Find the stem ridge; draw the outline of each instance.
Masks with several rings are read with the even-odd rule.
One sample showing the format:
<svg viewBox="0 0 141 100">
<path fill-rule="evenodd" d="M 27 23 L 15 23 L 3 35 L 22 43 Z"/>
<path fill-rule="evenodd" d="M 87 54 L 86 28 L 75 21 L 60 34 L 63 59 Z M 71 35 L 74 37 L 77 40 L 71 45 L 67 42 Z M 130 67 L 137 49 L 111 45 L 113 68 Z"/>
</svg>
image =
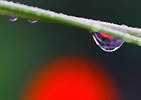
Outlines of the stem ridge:
<svg viewBox="0 0 141 100">
<path fill-rule="evenodd" d="M 120 25 L 106 22 L 89 19 L 79 17 L 69 16 L 61 13 L 57 13 L 52 11 L 46 10 L 36 7 L 28 6 L 23 4 L 15 3 L 11 1 L 0 0 L 0 14 L 3 15 L 10 16 L 10 15 L 22 18 L 28 19 L 32 19 L 45 22 L 49 22 L 61 24 L 67 25 L 75 27 L 78 27 L 86 30 L 90 32 L 100 32 L 105 33 L 109 35 L 111 35 L 125 41 L 126 42 L 135 44 L 141 46 L 141 28 L 137 28 L 129 27 L 125 25 Z"/>
</svg>

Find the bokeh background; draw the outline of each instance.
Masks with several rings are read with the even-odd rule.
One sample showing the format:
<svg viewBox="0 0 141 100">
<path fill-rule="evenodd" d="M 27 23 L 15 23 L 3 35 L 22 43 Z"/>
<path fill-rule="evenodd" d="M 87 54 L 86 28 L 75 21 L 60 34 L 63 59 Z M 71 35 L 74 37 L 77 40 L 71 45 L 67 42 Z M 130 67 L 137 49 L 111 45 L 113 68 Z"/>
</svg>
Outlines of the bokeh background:
<svg viewBox="0 0 141 100">
<path fill-rule="evenodd" d="M 141 47 L 131 44 L 124 43 L 119 50 L 115 51 L 116 52 L 109 53 L 102 51 L 95 43 L 91 35 L 86 31 L 77 28 L 67 27 L 56 25 L 40 22 L 33 24 L 28 23 L 27 20 L 20 19 L 16 22 L 12 23 L 8 21 L 8 17 L 0 16 L 0 100 L 20 100 L 21 92 L 25 84 L 30 76 L 38 67 L 45 62 L 48 62 L 53 59 L 60 56 L 73 54 L 90 57 L 91 59 L 95 59 L 101 63 L 105 69 L 107 69 L 109 73 L 113 76 L 118 83 L 119 87 L 122 89 L 122 93 L 124 97 L 124 100 L 140 100 L 141 98 L 140 93 L 141 95 L 141 65 L 140 61 Z M 139 27 L 141 26 L 141 22 L 140 21 L 141 15 L 139 12 L 141 8 L 140 3 L 141 5 L 141 0 L 18 0 L 14 0 L 15 2 L 19 2 L 30 5 L 63 13 L 70 15 L 78 16 L 83 17 L 105 21 L 111 22 L 119 24 L 125 24 L 130 26 Z"/>
</svg>

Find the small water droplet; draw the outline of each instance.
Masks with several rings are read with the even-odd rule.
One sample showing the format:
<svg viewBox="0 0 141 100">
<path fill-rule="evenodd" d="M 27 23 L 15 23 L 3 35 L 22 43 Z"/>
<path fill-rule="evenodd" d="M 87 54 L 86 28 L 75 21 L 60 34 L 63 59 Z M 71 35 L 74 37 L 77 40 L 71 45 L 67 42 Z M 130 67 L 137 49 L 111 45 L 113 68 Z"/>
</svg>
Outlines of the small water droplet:
<svg viewBox="0 0 141 100">
<path fill-rule="evenodd" d="M 124 41 L 109 35 L 108 35 L 104 33 L 102 33 L 94 32 L 93 35 L 93 37 L 97 45 L 103 50 L 107 52 L 111 52 L 115 51 L 121 47 L 121 46 L 124 42 Z"/>
<path fill-rule="evenodd" d="M 33 24 L 39 22 L 36 20 L 28 20 L 28 22 Z"/>
<path fill-rule="evenodd" d="M 10 22 L 14 22 L 18 20 L 19 19 L 15 16 L 9 16 L 9 20 Z"/>
</svg>

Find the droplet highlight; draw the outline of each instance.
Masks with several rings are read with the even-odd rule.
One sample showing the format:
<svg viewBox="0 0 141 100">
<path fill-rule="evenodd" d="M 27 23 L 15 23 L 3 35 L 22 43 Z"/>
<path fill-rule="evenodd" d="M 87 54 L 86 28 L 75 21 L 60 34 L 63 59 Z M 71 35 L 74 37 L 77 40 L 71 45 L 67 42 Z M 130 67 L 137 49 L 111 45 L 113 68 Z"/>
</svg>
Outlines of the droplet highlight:
<svg viewBox="0 0 141 100">
<path fill-rule="evenodd" d="M 28 20 L 29 23 L 33 24 L 39 22 L 36 20 Z"/>
<path fill-rule="evenodd" d="M 9 16 L 9 20 L 10 22 L 14 22 L 18 20 L 19 19 L 15 16 Z"/>
<path fill-rule="evenodd" d="M 107 52 L 111 52 L 115 51 L 121 47 L 121 46 L 124 42 L 124 41 L 110 35 L 108 35 L 104 33 L 102 33 L 94 32 L 93 35 L 93 37 L 97 45 L 103 50 Z"/>
</svg>

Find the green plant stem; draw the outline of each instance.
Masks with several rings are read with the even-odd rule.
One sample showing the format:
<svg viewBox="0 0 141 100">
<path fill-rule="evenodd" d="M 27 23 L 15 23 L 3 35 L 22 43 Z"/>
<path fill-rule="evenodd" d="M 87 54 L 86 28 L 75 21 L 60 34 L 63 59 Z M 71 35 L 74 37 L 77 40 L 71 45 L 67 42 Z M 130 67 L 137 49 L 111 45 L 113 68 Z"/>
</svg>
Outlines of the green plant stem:
<svg viewBox="0 0 141 100">
<path fill-rule="evenodd" d="M 78 17 L 70 16 L 60 13 L 56 13 L 52 11 L 42 9 L 35 7 L 28 6 L 23 4 L 20 4 L 9 1 L 0 0 L 0 14 L 3 15 L 12 16 L 16 16 L 21 18 L 32 19 L 39 20 L 37 21 L 49 22 L 61 24 L 68 25 L 81 28 L 86 30 L 92 33 L 93 32 L 102 32 L 116 37 L 120 39 L 125 41 L 126 42 L 133 43 L 138 45 L 141 46 L 141 29 L 139 28 L 134 28 L 123 25 L 119 25 L 111 23 L 99 21 L 94 20 L 90 19 L 82 18 Z"/>
</svg>

